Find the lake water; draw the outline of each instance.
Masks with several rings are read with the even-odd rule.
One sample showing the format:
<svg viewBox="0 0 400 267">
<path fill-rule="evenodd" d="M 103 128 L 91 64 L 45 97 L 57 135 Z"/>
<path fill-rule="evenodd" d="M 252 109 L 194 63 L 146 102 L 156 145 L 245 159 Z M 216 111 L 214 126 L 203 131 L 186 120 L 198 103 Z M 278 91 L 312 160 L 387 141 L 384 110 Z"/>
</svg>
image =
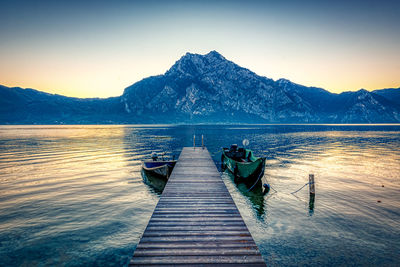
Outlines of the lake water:
<svg viewBox="0 0 400 267">
<path fill-rule="evenodd" d="M 265 179 L 274 189 L 264 196 L 247 193 L 245 188 L 235 185 L 229 175 L 223 174 L 223 178 L 264 257 L 269 265 L 283 266 L 360 265 L 375 265 L 400 266 L 400 125 L 215 125 L 177 126 L 169 125 L 147 126 L 97 126 L 0 126 L 0 266 L 79 266 L 83 265 L 122 266 L 127 264 L 160 196 L 160 191 L 145 182 L 140 174 L 141 160 L 147 159 L 152 151 L 167 152 L 167 156 L 178 156 L 183 146 L 192 146 L 194 133 L 198 142 L 202 133 L 205 143 L 217 164 L 220 159 L 220 148 L 235 143 L 240 144 L 244 138 L 251 140 L 249 146 L 256 154 L 267 156 Z M 314 207 L 310 208 L 308 188 L 292 193 L 307 183 L 310 172 L 316 175 L 316 194 Z"/>
</svg>

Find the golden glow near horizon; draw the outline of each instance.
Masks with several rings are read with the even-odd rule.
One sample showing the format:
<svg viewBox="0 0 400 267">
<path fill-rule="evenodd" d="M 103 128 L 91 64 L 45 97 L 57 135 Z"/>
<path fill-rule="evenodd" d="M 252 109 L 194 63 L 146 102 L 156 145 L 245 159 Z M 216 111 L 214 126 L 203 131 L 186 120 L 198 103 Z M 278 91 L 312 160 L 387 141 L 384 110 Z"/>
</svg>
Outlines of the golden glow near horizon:
<svg viewBox="0 0 400 267">
<path fill-rule="evenodd" d="M 3 37 L 0 44 L 0 84 L 11 87 L 15 86 L 75 97 L 105 97 L 121 95 L 126 87 L 144 78 L 165 73 L 177 60 L 187 52 L 203 54 L 215 49 L 229 60 L 262 76 L 274 79 L 285 78 L 302 85 L 320 87 L 332 92 L 353 91 L 362 88 L 369 90 L 400 87 L 400 54 L 397 49 L 400 39 L 397 26 L 399 21 L 397 14 L 399 4 L 385 5 L 370 2 L 370 6 L 344 3 L 297 2 L 279 3 L 272 1 L 233 1 L 207 2 L 203 5 L 193 2 L 172 1 L 167 3 L 153 0 L 147 3 L 129 2 L 108 3 L 103 1 L 94 6 L 82 3 L 65 4 L 42 1 L 36 6 L 28 1 L 25 5 L 11 4 L 5 5 L 6 15 L 0 18 L 0 33 Z M 374 16 L 381 19 L 369 20 Z"/>
</svg>

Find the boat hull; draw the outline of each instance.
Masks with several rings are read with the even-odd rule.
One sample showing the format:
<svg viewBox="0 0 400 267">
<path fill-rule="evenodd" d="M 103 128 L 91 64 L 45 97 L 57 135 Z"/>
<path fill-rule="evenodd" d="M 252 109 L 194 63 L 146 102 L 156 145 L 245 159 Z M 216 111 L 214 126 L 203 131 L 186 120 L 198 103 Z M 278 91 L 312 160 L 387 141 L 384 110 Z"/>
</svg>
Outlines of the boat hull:
<svg viewBox="0 0 400 267">
<path fill-rule="evenodd" d="M 175 167 L 176 161 L 148 161 L 142 163 L 142 168 L 145 173 L 148 174 L 167 180 L 172 172 L 174 165 Z"/>
<path fill-rule="evenodd" d="M 160 178 L 160 176 L 153 175 L 153 172 L 148 172 L 143 169 L 142 169 L 141 173 L 142 175 L 143 181 L 157 193 L 160 195 L 163 191 L 167 182 L 167 179 L 163 178 Z"/>
<path fill-rule="evenodd" d="M 221 160 L 223 167 L 232 173 L 234 177 L 236 183 L 244 183 L 250 187 L 256 186 L 258 184 L 262 186 L 261 179 L 264 174 L 265 164 L 265 158 L 261 157 L 260 158 L 252 157 L 253 161 L 249 162 L 241 162 L 233 159 L 227 156 L 223 150 Z"/>
</svg>

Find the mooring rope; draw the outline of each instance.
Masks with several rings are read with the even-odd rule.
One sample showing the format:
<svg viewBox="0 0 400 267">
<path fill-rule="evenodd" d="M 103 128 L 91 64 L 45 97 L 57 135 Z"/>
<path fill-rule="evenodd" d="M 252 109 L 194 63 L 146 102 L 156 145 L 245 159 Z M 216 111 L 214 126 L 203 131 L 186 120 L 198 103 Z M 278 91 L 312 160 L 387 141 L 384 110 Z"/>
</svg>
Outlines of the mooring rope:
<svg viewBox="0 0 400 267">
<path fill-rule="evenodd" d="M 310 182 L 309 182 L 305 184 L 301 187 L 301 188 L 293 192 L 291 192 L 291 194 L 295 194 L 296 193 L 305 187 L 305 186 L 310 184 Z M 312 183 L 311 182 L 311 184 L 312 184 Z"/>
<path fill-rule="evenodd" d="M 248 192 L 250 192 L 255 186 L 258 182 L 262 176 L 261 177 L 262 172 L 261 172 L 256 181 L 247 191 Z M 304 188 L 306 186 L 310 184 L 315 184 L 313 183 L 307 182 L 309 183 L 304 184 L 302 187 L 295 191 L 290 193 L 290 194 L 294 194 L 298 192 Z M 268 184 L 270 189 L 274 190 L 277 194 L 279 192 L 269 184 Z M 219 172 L 222 174 L 223 172 L 224 171 Z M 221 162 L 222 164 L 222 161 Z"/>
<path fill-rule="evenodd" d="M 262 175 L 261 174 L 263 173 L 260 173 L 257 180 L 253 185 L 253 186 L 250 187 L 250 190 L 249 188 L 247 192 L 250 192 L 258 182 L 260 179 L 260 178 Z"/>
<path fill-rule="evenodd" d="M 262 170 L 259 175 L 257 180 L 251 187 L 247 192 L 250 192 L 258 182 L 263 175 L 264 175 L 265 165 L 265 158 L 262 163 L 263 163 Z"/>
<path fill-rule="evenodd" d="M 269 185 L 271 189 L 273 189 L 276 193 L 279 192 L 275 189 L 270 185 Z"/>
</svg>

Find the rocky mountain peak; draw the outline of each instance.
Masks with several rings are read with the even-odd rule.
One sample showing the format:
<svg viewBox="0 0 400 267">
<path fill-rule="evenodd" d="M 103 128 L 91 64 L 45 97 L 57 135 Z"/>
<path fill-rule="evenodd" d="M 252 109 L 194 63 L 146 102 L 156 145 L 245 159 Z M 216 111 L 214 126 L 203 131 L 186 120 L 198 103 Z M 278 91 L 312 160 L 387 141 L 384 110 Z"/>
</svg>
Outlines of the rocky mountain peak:
<svg viewBox="0 0 400 267">
<path fill-rule="evenodd" d="M 204 56 L 209 59 L 222 60 L 226 60 L 221 54 L 214 50 L 211 51 L 207 54 Z"/>
<path fill-rule="evenodd" d="M 204 55 L 197 54 L 191 53 L 187 53 L 183 56 L 177 61 L 175 63 L 165 74 L 168 75 L 185 75 L 196 76 L 201 75 L 208 72 L 212 72 L 216 70 L 221 67 L 233 64 L 233 63 L 225 59 L 221 54 L 216 51 L 211 51 Z"/>
<path fill-rule="evenodd" d="M 280 87 L 285 88 L 290 86 L 295 85 L 294 83 L 289 80 L 282 78 L 278 79 L 276 82 Z"/>
</svg>

